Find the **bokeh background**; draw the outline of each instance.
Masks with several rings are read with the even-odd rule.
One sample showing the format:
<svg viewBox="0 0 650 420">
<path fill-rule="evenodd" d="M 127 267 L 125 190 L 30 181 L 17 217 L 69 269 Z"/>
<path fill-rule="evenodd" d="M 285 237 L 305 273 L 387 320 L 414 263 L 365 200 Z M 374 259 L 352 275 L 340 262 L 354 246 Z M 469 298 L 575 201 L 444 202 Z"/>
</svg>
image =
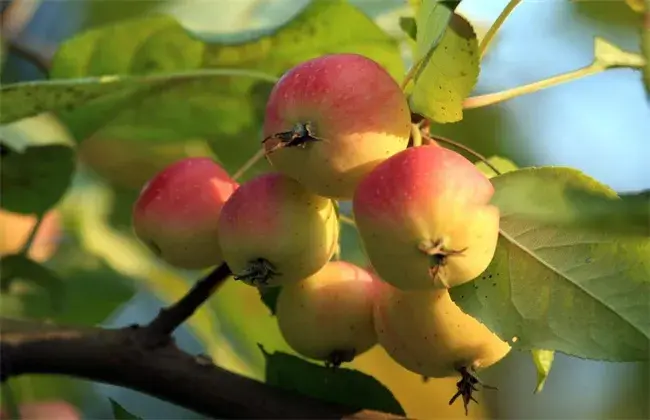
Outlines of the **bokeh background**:
<svg viewBox="0 0 650 420">
<path fill-rule="evenodd" d="M 72 189 L 42 224 L 31 257 L 45 262 L 66 280 L 65 309 L 54 314 L 43 291 L 26 286 L 0 296 L 1 315 L 54 319 L 59 322 L 116 326 L 148 321 L 163 304 L 180 297 L 200 274 L 175 270 L 156 261 L 132 235 L 129 223 L 130 207 L 144 181 L 166 164 L 184 156 L 212 154 L 206 139 L 193 139 L 177 144 L 135 143 L 126 138 L 88 138 L 79 147 L 81 168 Z M 432 131 L 466 143 L 485 155 L 503 155 L 522 165 L 571 165 L 622 192 L 650 188 L 650 111 L 639 73 L 621 68 L 489 107 L 468 111 L 462 123 L 432 127 Z M 628 50 L 639 51 L 639 17 L 622 1 L 524 0 L 505 24 L 486 58 L 475 94 L 503 90 L 588 65 L 592 61 L 593 36 L 600 36 Z M 534 396 L 536 371 L 528 353 L 514 353 L 482 375 L 483 381 L 500 386 L 498 392 L 488 391 L 478 397 L 482 405 L 471 407 L 470 418 L 649 419 L 650 372 L 647 364 L 616 364 L 587 361 L 558 355 L 543 393 Z M 187 29 L 227 40 L 243 39 L 286 22 L 309 2 L 305 0 L 85 0 L 14 1 L 11 21 L 3 21 L 2 39 L 14 39 L 49 56 L 60 42 L 90 27 L 162 11 L 175 16 Z M 231 282 L 176 335 L 181 347 L 191 352 L 208 354 L 220 365 L 254 378 L 262 378 L 264 361 L 255 343 L 261 343 L 269 350 L 290 351 L 278 333 L 274 321 L 252 288 Z M 23 377 L 11 382 L 21 401 L 63 399 L 76 405 L 85 418 L 112 418 L 108 396 L 135 414 L 150 419 L 202 418 L 196 414 L 132 391 L 60 377 Z M 354 367 L 375 376 L 395 394 L 411 417 L 422 419 L 463 417 L 462 405 L 446 405 L 454 390 L 454 380 L 432 380 L 427 383 L 391 362 L 379 348 L 355 360 Z M 68 131 L 53 115 L 47 114 L 2 127 L 2 136 L 46 142 L 73 142 Z M 409 13 L 404 0 L 358 0 L 353 2 L 393 36 L 403 39 L 397 17 Z M 0 215 L 0 251 L 7 253 L 20 248 L 34 220 L 2 211 Z M 459 10 L 473 22 L 479 34 L 484 33 L 505 5 L 505 0 L 464 0 Z M 2 83 L 43 79 L 43 74 L 26 60 L 3 49 Z M 362 263 L 363 259 L 354 231 L 346 227 L 343 233 L 343 258 Z M 409 64 L 409 50 L 404 47 L 404 60 Z"/>
</svg>

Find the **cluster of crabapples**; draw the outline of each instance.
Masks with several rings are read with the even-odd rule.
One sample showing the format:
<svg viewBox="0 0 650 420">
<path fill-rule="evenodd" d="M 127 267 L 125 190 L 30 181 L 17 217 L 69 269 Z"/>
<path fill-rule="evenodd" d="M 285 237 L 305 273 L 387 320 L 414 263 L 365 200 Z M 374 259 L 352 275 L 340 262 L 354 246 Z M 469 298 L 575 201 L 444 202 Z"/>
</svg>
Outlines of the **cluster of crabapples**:
<svg viewBox="0 0 650 420">
<path fill-rule="evenodd" d="M 487 268 L 496 250 L 500 211 L 489 203 L 494 191 L 491 183 L 470 161 L 453 151 L 437 145 L 408 146 L 412 127 L 408 102 L 398 83 L 377 63 L 357 54 L 332 54 L 309 60 L 288 71 L 272 89 L 265 112 L 263 149 L 274 170 L 238 185 L 215 161 L 208 158 L 187 158 L 167 167 L 145 186 L 133 209 L 135 234 L 162 259 L 177 267 L 198 270 L 226 262 L 236 279 L 258 288 L 281 287 L 276 308 L 278 327 L 289 345 L 300 355 L 336 366 L 380 344 L 401 366 L 425 377 L 447 377 L 497 363 L 511 348 L 477 320 L 464 313 L 450 298 L 449 288 L 475 279 Z M 365 268 L 333 259 L 339 243 L 338 200 L 351 200 L 355 222 L 370 264 Z"/>
</svg>

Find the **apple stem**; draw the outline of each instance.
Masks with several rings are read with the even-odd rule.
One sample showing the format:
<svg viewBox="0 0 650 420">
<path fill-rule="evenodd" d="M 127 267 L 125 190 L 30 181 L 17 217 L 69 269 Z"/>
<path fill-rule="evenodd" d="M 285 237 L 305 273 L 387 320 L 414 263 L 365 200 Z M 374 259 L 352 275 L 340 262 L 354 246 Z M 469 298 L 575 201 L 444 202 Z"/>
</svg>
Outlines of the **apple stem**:
<svg viewBox="0 0 650 420">
<path fill-rule="evenodd" d="M 521 3 L 521 0 L 510 0 L 506 6 L 489 29 L 481 41 L 479 46 L 480 56 L 483 57 L 486 53 L 496 34 L 499 30 L 507 18 L 512 12 L 515 8 L 515 7 Z"/>
<path fill-rule="evenodd" d="M 30 249 L 33 243 L 42 223 L 44 218 L 44 214 L 38 214 L 37 217 L 36 222 L 32 228 L 30 232 L 28 237 L 19 251 L 19 255 L 26 256 Z"/>
<path fill-rule="evenodd" d="M 260 149 L 249 159 L 233 174 L 232 178 L 236 181 L 239 179 L 252 167 L 261 159 L 264 157 L 265 153 L 263 149 Z"/>
<path fill-rule="evenodd" d="M 462 150 L 472 155 L 488 166 L 497 176 L 503 174 L 493 165 L 489 161 L 486 157 L 467 146 L 455 141 L 445 137 L 437 135 L 428 135 L 422 134 L 423 139 L 430 141 L 434 140 L 438 142 L 448 144 L 452 146 Z"/>
<path fill-rule="evenodd" d="M 532 93 L 551 87 L 605 71 L 608 68 L 597 62 L 595 62 L 590 65 L 579 69 L 564 73 L 542 80 L 503 91 L 499 92 L 476 96 L 465 99 L 463 103 L 463 109 L 470 109 L 484 107 L 506 101 L 521 96 Z"/>
<path fill-rule="evenodd" d="M 259 258 L 249 262 L 247 268 L 240 273 L 234 276 L 234 280 L 240 280 L 255 286 L 263 286 L 268 284 L 269 280 L 278 275 L 281 275 L 269 261 L 263 258 Z"/>
</svg>

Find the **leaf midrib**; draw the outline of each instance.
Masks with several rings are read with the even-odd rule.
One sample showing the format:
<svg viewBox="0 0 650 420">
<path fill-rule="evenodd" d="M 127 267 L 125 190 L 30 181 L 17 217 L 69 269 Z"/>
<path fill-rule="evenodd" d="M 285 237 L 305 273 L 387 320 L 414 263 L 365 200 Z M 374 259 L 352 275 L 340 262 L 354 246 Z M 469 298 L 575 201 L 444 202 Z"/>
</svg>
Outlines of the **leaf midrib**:
<svg viewBox="0 0 650 420">
<path fill-rule="evenodd" d="M 516 246 L 530 256 L 536 261 L 560 277 L 565 279 L 584 293 L 588 295 L 628 324 L 630 325 L 644 337 L 649 338 L 644 331 L 643 331 L 634 323 L 618 312 L 608 304 L 600 299 L 581 285 L 573 281 L 571 277 L 559 271 L 540 257 L 536 255 L 536 253 L 515 239 L 514 237 L 507 233 L 500 226 L 499 231 L 501 236 L 511 243 Z M 502 215 L 502 219 L 509 217 L 514 217 L 511 215 Z"/>
</svg>

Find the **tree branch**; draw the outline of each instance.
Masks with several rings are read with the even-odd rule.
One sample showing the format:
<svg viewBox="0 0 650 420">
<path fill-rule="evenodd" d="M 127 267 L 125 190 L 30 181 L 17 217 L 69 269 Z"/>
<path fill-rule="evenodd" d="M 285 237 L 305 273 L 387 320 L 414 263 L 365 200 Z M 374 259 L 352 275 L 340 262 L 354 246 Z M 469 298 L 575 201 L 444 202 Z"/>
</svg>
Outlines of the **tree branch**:
<svg viewBox="0 0 650 420">
<path fill-rule="evenodd" d="M 169 307 L 161 309 L 160 313 L 144 328 L 153 340 L 155 345 L 156 339 L 163 339 L 168 336 L 191 316 L 215 291 L 232 274 L 229 268 L 226 264 L 221 264 L 203 279 L 197 282 L 192 288 L 181 300 Z"/>
<path fill-rule="evenodd" d="M 170 335 L 197 310 L 232 273 L 227 265 L 222 264 L 193 286 L 187 294 L 176 303 L 164 309 L 147 325 L 113 329 L 60 327 L 34 322 L 4 319 L 0 320 L 0 380 L 25 374 L 58 374 L 82 378 L 137 390 L 212 417 L 221 418 L 268 418 L 397 419 L 402 417 L 373 411 L 333 404 L 287 391 L 235 374 L 217 366 L 201 357 L 195 357 L 179 349 Z"/>
<path fill-rule="evenodd" d="M 25 321 L 2 319 L 0 323 L 1 380 L 25 374 L 61 374 L 129 388 L 154 396 L 214 418 L 240 418 L 291 419 L 295 418 L 346 419 L 397 419 L 402 417 L 368 410 L 361 410 L 326 402 L 280 389 L 227 371 L 199 357 L 195 357 L 182 351 L 170 340 L 163 345 L 151 349 L 147 327 L 130 327 L 119 329 L 79 328 L 67 328 Z"/>
</svg>

